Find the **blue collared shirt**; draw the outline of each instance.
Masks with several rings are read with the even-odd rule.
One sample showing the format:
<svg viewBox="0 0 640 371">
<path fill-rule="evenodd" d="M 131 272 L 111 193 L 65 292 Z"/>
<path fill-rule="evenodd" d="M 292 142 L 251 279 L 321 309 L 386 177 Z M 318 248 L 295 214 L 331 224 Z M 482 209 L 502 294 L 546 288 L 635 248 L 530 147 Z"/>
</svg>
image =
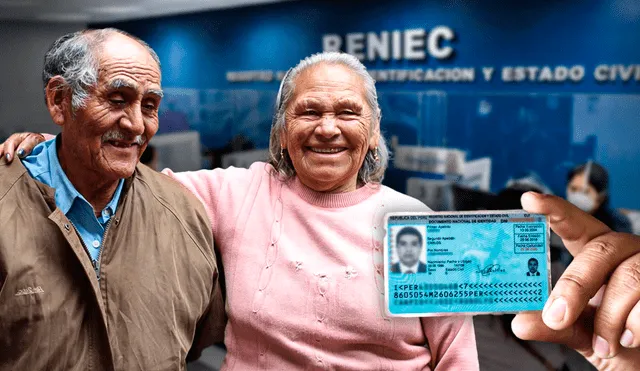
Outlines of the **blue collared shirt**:
<svg viewBox="0 0 640 371">
<path fill-rule="evenodd" d="M 55 189 L 55 204 L 67 217 L 72 223 L 86 247 L 95 266 L 98 260 L 107 223 L 115 213 L 124 183 L 124 179 L 121 179 L 111 200 L 101 212 L 100 216 L 96 218 L 93 208 L 89 202 L 77 191 L 64 172 L 58 159 L 56 145 L 58 137 L 39 144 L 33 150 L 31 154 L 21 161 L 33 178 Z"/>
</svg>

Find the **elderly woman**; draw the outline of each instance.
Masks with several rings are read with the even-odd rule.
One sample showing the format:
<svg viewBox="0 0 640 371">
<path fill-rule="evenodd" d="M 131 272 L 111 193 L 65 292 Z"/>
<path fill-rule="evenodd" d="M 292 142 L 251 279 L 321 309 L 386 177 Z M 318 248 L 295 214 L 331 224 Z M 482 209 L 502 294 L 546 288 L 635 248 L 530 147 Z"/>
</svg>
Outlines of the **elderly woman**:
<svg viewBox="0 0 640 371">
<path fill-rule="evenodd" d="M 378 369 L 396 370 L 437 369 L 475 370 L 479 366 L 471 317 L 391 318 L 385 315 L 382 242 L 385 233 L 382 222 L 385 213 L 391 211 L 424 211 L 429 209 L 420 202 L 380 184 L 388 162 L 389 153 L 380 131 L 380 111 L 373 79 L 354 56 L 336 53 L 322 53 L 306 58 L 290 71 L 282 82 L 270 138 L 270 158 L 268 163 L 256 162 L 248 169 L 231 168 L 179 173 L 163 171 L 184 185 L 201 200 L 208 212 L 216 245 L 220 249 L 225 275 L 228 318 L 224 341 L 228 350 L 224 369 Z"/>
<path fill-rule="evenodd" d="M 288 73 L 282 84 L 271 134 L 269 163 L 255 163 L 249 168 L 176 173 L 166 171 L 199 197 L 209 212 L 214 238 L 221 254 L 225 273 L 229 321 L 225 336 L 228 353 L 225 363 L 226 369 L 314 369 L 393 369 L 400 370 L 436 368 L 469 370 L 478 368 L 472 321 L 467 317 L 433 318 L 390 318 L 385 315 L 383 293 L 382 239 L 384 235 L 382 216 L 388 211 L 428 210 L 420 202 L 380 185 L 388 160 L 388 151 L 380 131 L 380 114 L 374 82 L 358 59 L 346 54 L 324 53 L 306 58 Z"/>
</svg>

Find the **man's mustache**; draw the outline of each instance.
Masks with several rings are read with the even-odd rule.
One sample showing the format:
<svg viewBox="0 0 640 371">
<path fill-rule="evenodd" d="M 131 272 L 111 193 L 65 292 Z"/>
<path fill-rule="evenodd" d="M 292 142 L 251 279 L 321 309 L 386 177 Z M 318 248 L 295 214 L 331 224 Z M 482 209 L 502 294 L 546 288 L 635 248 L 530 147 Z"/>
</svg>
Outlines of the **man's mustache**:
<svg viewBox="0 0 640 371">
<path fill-rule="evenodd" d="M 132 140 L 125 134 L 118 130 L 112 130 L 105 133 L 102 137 L 102 143 L 113 140 L 128 141 L 126 142 L 132 141 L 138 145 L 143 145 L 147 140 L 146 135 L 138 135 Z"/>
</svg>

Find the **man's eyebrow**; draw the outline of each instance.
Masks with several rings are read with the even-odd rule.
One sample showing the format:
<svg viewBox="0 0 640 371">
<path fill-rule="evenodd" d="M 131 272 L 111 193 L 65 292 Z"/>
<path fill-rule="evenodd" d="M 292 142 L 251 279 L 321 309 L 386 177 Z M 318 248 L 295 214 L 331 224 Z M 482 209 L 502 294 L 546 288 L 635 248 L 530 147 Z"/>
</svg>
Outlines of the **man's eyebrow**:
<svg viewBox="0 0 640 371">
<path fill-rule="evenodd" d="M 137 90 L 137 84 L 123 79 L 114 79 L 108 83 L 108 87 L 111 89 L 115 90 L 123 88 L 134 89 L 132 90 Z"/>
<path fill-rule="evenodd" d="M 164 95 L 163 90 L 159 89 L 150 89 L 146 91 L 145 94 L 150 94 L 158 96 L 160 98 L 162 98 Z"/>
<path fill-rule="evenodd" d="M 138 90 L 138 85 L 134 82 L 129 81 L 122 79 L 114 79 L 108 83 L 108 87 L 112 90 L 116 90 L 118 89 L 125 88 L 133 90 Z M 160 98 L 164 97 L 163 89 L 148 89 L 144 94 L 150 94 L 158 96 Z"/>
</svg>

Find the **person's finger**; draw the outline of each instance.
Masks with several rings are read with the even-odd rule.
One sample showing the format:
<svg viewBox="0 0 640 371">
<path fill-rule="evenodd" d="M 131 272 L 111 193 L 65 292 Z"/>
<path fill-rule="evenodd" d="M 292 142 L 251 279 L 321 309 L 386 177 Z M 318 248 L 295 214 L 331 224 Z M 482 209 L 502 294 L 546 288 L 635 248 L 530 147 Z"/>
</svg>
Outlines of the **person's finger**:
<svg viewBox="0 0 640 371">
<path fill-rule="evenodd" d="M 620 240 L 620 236 L 616 236 L 607 226 L 565 201 L 555 196 L 544 195 L 528 192 L 521 199 L 524 209 L 530 212 L 549 215 L 550 226 L 561 238 L 575 259 L 559 280 L 544 307 L 542 316 L 548 326 L 553 329 L 558 330 L 568 327 L 578 317 L 590 299 L 605 282 L 609 274 L 623 261 L 634 253 L 634 249 Z"/>
<path fill-rule="evenodd" d="M 635 348 L 640 347 L 640 301 L 633 307 L 626 321 L 625 329 L 622 334 L 620 339 L 620 343 L 623 347 L 628 348 Z"/>
<path fill-rule="evenodd" d="M 599 358 L 595 353 L 588 357 L 584 357 L 598 370 L 640 370 L 640 350 L 636 349 L 623 349 L 617 356 L 610 358 Z"/>
<path fill-rule="evenodd" d="M 551 229 L 560 237 L 571 254 L 575 256 L 580 252 L 585 244 L 594 238 L 610 231 L 607 226 L 590 215 L 584 212 L 565 200 L 559 197 L 551 195 L 546 195 L 533 192 L 526 192 L 521 198 L 521 203 L 524 209 L 529 212 L 548 215 Z"/>
<path fill-rule="evenodd" d="M 16 150 L 19 144 L 23 142 L 29 135 L 29 133 L 18 133 L 16 134 L 12 134 L 4 143 L 3 147 L 4 149 L 3 154 L 9 163 L 14 159 Z"/>
<path fill-rule="evenodd" d="M 32 151 L 34 147 L 45 140 L 44 136 L 40 134 L 34 133 L 29 133 L 25 139 L 20 143 L 18 145 L 18 149 L 15 151 L 19 158 L 23 158 L 29 155 Z"/>
<path fill-rule="evenodd" d="M 589 306 L 585 311 L 578 321 L 569 328 L 558 331 L 550 329 L 546 326 L 538 313 L 526 313 L 518 314 L 512 322 L 512 329 L 515 335 L 524 340 L 530 340 L 552 342 L 566 345 L 574 349 L 584 356 L 589 362 L 599 370 L 636 370 L 640 369 L 640 350 L 636 349 L 623 349 L 614 357 L 606 359 L 601 358 L 593 351 L 591 342 L 592 334 L 592 330 L 589 325 L 593 323 L 594 307 Z"/>
<path fill-rule="evenodd" d="M 581 317 L 579 321 L 566 328 L 559 330 L 554 330 L 545 325 L 539 312 L 535 313 L 521 313 L 516 316 L 511 324 L 513 333 L 519 338 L 525 340 L 543 341 L 557 343 L 566 345 L 574 349 L 587 357 L 593 353 L 592 348 L 592 330 L 590 325 L 593 321 L 594 309 L 590 307 Z"/>
<path fill-rule="evenodd" d="M 550 328 L 557 330 L 567 327 L 575 321 L 588 303 L 591 298 L 595 296 L 601 286 L 605 284 L 610 274 L 624 261 L 636 252 L 636 248 L 630 243 L 627 236 L 619 233 L 609 232 L 590 241 L 582 248 L 582 252 L 577 255 L 559 279 L 550 296 L 543 310 L 542 315 L 545 322 Z"/>
<path fill-rule="evenodd" d="M 595 338 L 594 336 L 595 351 L 600 358 L 610 358 L 619 352 L 621 339 L 627 319 L 634 306 L 640 301 L 640 252 L 628 258 L 619 264 L 609 279 L 604 295 L 596 314 L 594 326 Z M 619 239 L 613 243 L 620 246 L 640 246 L 640 237 L 627 234 L 616 233 L 611 236 Z"/>
</svg>

